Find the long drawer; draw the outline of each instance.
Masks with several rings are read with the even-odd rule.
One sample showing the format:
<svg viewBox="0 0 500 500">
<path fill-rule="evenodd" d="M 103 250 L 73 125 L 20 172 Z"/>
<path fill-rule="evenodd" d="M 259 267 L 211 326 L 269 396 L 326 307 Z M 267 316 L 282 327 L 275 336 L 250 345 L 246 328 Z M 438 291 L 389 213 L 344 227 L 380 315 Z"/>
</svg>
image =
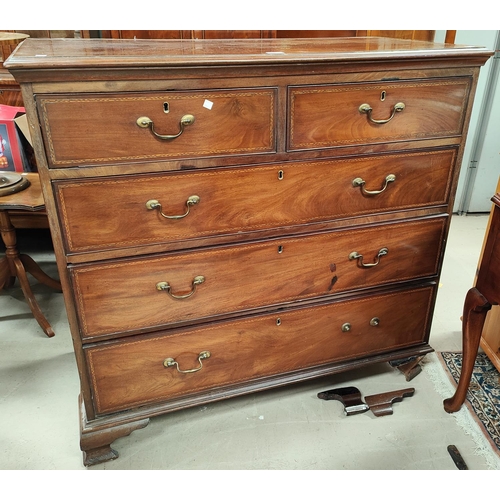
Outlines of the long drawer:
<svg viewBox="0 0 500 500">
<path fill-rule="evenodd" d="M 237 90 L 182 92 L 75 95 L 44 95 L 37 100 L 49 165 L 56 168 L 86 164 L 102 164 L 123 161 L 156 160 L 176 158 L 266 153 L 276 151 L 275 89 L 267 88 Z"/>
<path fill-rule="evenodd" d="M 285 373 L 350 359 L 361 358 L 425 342 L 430 322 L 434 286 L 418 289 L 267 315 L 184 330 L 174 334 L 162 334 L 95 346 L 84 349 L 89 368 L 96 411 L 101 414 L 188 395 L 268 376 Z"/>
<path fill-rule="evenodd" d="M 454 148 L 436 151 L 407 154 L 383 155 L 365 158 L 289 163 L 182 173 L 125 176 L 118 178 L 54 182 L 54 188 L 68 253 L 134 247 L 161 242 L 180 241 L 219 235 L 227 235 L 355 216 L 389 211 L 448 204 L 451 185 L 450 177 L 456 156 Z M 164 218 L 162 213 L 166 216 L 183 217 L 179 219 Z"/>
<path fill-rule="evenodd" d="M 369 144 L 408 140 L 436 138 L 461 135 L 463 129 L 470 84 L 469 78 L 380 82 L 373 84 L 332 85 L 292 87 L 289 90 L 290 108 L 289 125 L 289 150 L 309 149 L 362 144 Z"/>
<path fill-rule="evenodd" d="M 349 290 L 366 288 L 413 279 L 433 277 L 437 274 L 447 216 L 431 219 L 310 235 L 300 238 L 292 237 L 257 243 L 245 244 L 107 263 L 75 266 L 70 271 L 79 315 L 82 338 L 96 338 L 102 335 L 171 326 L 185 322 L 299 300 L 331 295 Z"/>
</svg>

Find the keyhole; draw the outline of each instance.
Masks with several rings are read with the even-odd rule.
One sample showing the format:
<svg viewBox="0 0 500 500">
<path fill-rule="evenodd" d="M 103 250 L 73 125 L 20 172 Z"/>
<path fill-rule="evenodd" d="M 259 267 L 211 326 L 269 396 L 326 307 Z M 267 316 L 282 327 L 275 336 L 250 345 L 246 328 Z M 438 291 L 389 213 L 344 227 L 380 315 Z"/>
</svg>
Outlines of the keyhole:
<svg viewBox="0 0 500 500">
<path fill-rule="evenodd" d="M 380 100 L 383 101 L 385 100 L 386 96 L 386 92 L 385 90 L 381 92 Z"/>
<path fill-rule="evenodd" d="M 164 101 L 163 106 L 164 113 L 169 113 L 169 103 Z"/>
<path fill-rule="evenodd" d="M 284 174 L 283 170 L 279 170 L 278 175 L 278 180 L 283 180 L 284 176 Z"/>
<path fill-rule="evenodd" d="M 278 247 L 278 252 L 280 255 L 283 251 L 283 247 L 284 246 L 280 245 Z"/>
<path fill-rule="evenodd" d="M 279 326 L 281 325 L 281 318 L 277 318 L 276 321 L 276 325 Z"/>
</svg>

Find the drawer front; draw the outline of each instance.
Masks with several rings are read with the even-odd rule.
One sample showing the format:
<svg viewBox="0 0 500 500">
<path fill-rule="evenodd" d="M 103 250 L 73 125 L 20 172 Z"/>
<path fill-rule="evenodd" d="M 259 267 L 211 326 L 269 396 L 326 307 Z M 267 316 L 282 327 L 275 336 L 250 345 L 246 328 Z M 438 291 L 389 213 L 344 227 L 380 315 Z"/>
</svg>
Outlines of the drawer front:
<svg viewBox="0 0 500 500">
<path fill-rule="evenodd" d="M 263 89 L 212 91 L 80 96 L 46 96 L 39 98 L 38 104 L 49 163 L 51 167 L 62 167 L 86 164 L 99 164 L 123 161 L 135 161 L 275 152 L 275 89 Z M 138 118 L 148 118 L 152 124 L 145 128 L 137 124 Z M 195 118 L 192 124 L 181 125 L 181 118 L 191 115 Z M 164 137 L 160 139 L 154 135 L 153 131 Z M 167 138 L 178 134 L 182 130 L 181 134 L 174 138 Z"/>
<path fill-rule="evenodd" d="M 450 179 L 456 155 L 455 149 L 407 154 L 383 155 L 369 158 L 290 163 L 243 168 L 220 169 L 206 171 L 124 177 L 112 179 L 56 182 L 55 189 L 67 251 L 71 253 L 121 248 L 262 230 L 332 220 L 340 218 L 396 210 L 448 204 L 450 190 Z M 147 203 L 155 199 L 162 206 L 149 209 Z M 188 200 L 193 196 L 198 196 L 198 203 L 188 206 Z M 159 211 L 168 216 L 186 216 L 179 219 L 166 219 Z M 378 194 L 367 194 L 366 190 L 372 192 L 383 191 Z M 386 182 L 388 176 L 393 176 L 393 181 Z"/>
<path fill-rule="evenodd" d="M 85 349 L 90 373 L 96 411 L 101 414 L 197 393 L 265 377 L 351 359 L 360 358 L 425 342 L 430 320 L 434 287 L 425 288 L 285 312 L 184 330 L 180 333 L 139 338 Z M 206 350 L 211 356 L 198 362 L 198 357 Z M 163 366 L 167 358 L 172 359 L 171 366 Z M 182 371 L 201 369 L 191 373 L 180 373 L 177 368 Z M 342 326 L 349 323 L 349 331 L 343 331 Z"/>
<path fill-rule="evenodd" d="M 191 321 L 304 299 L 332 295 L 341 292 L 437 275 L 442 242 L 447 216 L 423 221 L 383 225 L 378 227 L 317 234 L 299 238 L 283 238 L 270 242 L 236 245 L 219 248 L 103 264 L 78 266 L 70 270 L 76 296 L 75 300 L 79 311 L 81 333 L 84 338 L 94 338 L 105 334 L 173 326 L 180 322 Z"/>
<path fill-rule="evenodd" d="M 457 79 L 429 81 L 408 81 L 353 85 L 335 85 L 311 87 L 292 87 L 289 92 L 291 110 L 289 120 L 289 150 L 310 149 L 420 139 L 438 138 L 461 135 L 464 123 L 470 84 L 470 79 L 458 78 Z M 361 105 L 367 105 L 371 112 L 359 110 Z M 385 121 L 389 119 L 386 123 L 374 123 L 374 121 Z"/>
</svg>

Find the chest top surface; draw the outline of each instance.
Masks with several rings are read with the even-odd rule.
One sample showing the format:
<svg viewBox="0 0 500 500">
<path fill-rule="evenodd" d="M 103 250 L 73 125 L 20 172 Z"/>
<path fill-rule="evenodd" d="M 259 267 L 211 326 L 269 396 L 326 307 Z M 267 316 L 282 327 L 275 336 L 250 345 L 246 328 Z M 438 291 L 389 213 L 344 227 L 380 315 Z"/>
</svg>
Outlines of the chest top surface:
<svg viewBox="0 0 500 500">
<path fill-rule="evenodd" d="M 342 63 L 370 61 L 425 61 L 438 59 L 455 60 L 472 60 L 482 65 L 492 53 L 484 48 L 409 40 L 371 37 L 356 38 L 258 39 L 184 40 L 125 40 L 101 39 L 26 39 L 5 62 L 5 67 L 12 71 L 24 69 L 53 70 L 59 69 L 140 67 L 147 65 L 153 67 L 223 65 L 232 64 L 237 65 L 336 62 Z"/>
</svg>

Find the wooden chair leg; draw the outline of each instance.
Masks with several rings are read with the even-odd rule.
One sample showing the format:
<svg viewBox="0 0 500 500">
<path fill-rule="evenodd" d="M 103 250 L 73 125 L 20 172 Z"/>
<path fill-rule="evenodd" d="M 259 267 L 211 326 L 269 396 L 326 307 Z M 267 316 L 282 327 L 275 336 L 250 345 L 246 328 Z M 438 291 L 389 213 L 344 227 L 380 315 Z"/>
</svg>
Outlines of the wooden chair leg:
<svg viewBox="0 0 500 500">
<path fill-rule="evenodd" d="M 446 412 L 451 413 L 458 411 L 465 401 L 480 343 L 481 335 L 487 312 L 492 306 L 481 293 L 475 288 L 471 288 L 466 295 L 463 311 L 463 322 L 462 326 L 463 338 L 463 351 L 462 368 L 457 388 L 454 397 L 444 400 L 444 408 Z"/>
</svg>

